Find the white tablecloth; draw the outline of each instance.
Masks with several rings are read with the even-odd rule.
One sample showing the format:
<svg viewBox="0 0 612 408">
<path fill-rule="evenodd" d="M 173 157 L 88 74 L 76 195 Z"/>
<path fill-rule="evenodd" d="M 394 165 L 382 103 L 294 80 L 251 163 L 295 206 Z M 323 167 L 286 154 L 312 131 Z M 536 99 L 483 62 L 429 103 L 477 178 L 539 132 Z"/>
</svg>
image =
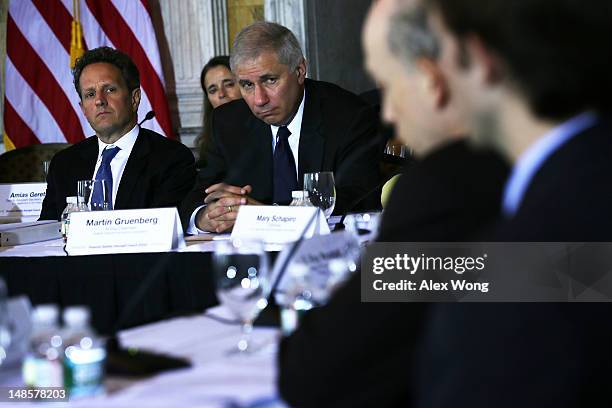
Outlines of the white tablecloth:
<svg viewBox="0 0 612 408">
<path fill-rule="evenodd" d="M 11 247 L 0 247 L 0 257 L 35 257 L 58 256 L 68 256 L 63 250 L 64 243 L 61 238 L 54 240 L 39 242 L 30 244 Z M 173 251 L 174 252 L 211 252 L 214 250 L 215 242 L 211 241 L 191 243 L 182 249 Z"/>
<path fill-rule="evenodd" d="M 264 328 L 255 328 L 251 337 L 254 346 L 260 346 L 259 350 L 249 355 L 227 355 L 227 351 L 236 345 L 241 336 L 239 326 L 221 323 L 204 315 L 194 317 L 178 318 L 134 328 L 120 333 L 120 338 L 124 346 L 139 347 L 188 358 L 192 361 L 193 367 L 164 373 L 145 380 L 137 381 L 114 394 L 64 403 L 45 403 L 44 406 L 97 407 L 245 407 L 276 398 L 275 382 L 276 372 L 276 351 L 279 335 L 278 329 Z M 16 372 L 12 378 L 6 377 L 0 381 L 0 386 L 22 386 L 21 380 Z M 220 306 L 206 313 L 227 317 L 227 312 Z M 33 404 L 19 403 L 19 407 L 38 406 Z"/>
</svg>

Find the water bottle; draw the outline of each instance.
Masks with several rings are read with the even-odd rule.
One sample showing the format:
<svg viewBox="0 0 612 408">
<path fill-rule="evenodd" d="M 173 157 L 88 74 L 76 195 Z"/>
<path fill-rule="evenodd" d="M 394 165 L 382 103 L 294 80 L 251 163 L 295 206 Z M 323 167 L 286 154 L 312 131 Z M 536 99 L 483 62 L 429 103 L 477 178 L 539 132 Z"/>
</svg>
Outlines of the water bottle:
<svg viewBox="0 0 612 408">
<path fill-rule="evenodd" d="M 103 343 L 98 337 L 90 325 L 90 313 L 88 308 L 83 306 L 73 306 L 65 309 L 63 316 L 65 327 L 63 334 L 65 346 L 64 357 L 64 385 L 71 399 L 76 398 L 95 395 L 103 393 L 104 365 L 106 354 Z"/>
<path fill-rule="evenodd" d="M 9 330 L 8 307 L 8 293 L 6 285 L 2 277 L 0 277 L 0 370 L 8 355 L 8 349 L 10 345 L 11 341 L 11 334 Z"/>
<path fill-rule="evenodd" d="M 70 196 L 65 198 L 67 204 L 61 215 L 61 229 L 62 237 L 65 244 L 67 242 L 67 238 L 70 220 L 70 213 L 78 211 L 78 204 L 76 196 Z"/>
<path fill-rule="evenodd" d="M 308 191 L 292 191 L 292 200 L 289 206 L 313 206 L 313 205 L 309 198 L 309 194 Z"/>
<path fill-rule="evenodd" d="M 32 316 L 32 332 L 30 338 L 30 342 L 29 351 L 24 361 L 22 373 L 25 385 L 32 388 L 49 387 L 63 387 L 62 362 L 61 364 L 63 343 L 58 324 L 58 309 L 56 305 L 39 305 L 34 310 Z"/>
</svg>

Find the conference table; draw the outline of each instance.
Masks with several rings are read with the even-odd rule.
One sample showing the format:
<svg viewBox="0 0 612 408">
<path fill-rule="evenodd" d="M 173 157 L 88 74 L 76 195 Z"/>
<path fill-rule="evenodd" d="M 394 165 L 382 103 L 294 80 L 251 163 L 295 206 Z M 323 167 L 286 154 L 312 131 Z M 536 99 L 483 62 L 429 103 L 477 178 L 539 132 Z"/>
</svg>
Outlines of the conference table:
<svg viewBox="0 0 612 408">
<path fill-rule="evenodd" d="M 251 341 L 256 350 L 251 354 L 228 353 L 237 343 L 241 335 L 239 325 L 223 323 L 218 318 L 230 318 L 230 312 L 222 306 L 217 306 L 197 315 L 170 319 L 122 331 L 118 334 L 123 346 L 138 347 L 189 359 L 193 367 L 161 373 L 150 378 L 134 379 L 108 376 L 105 382 L 107 392 L 103 395 L 63 403 L 53 402 L 50 406 L 91 407 L 234 407 L 285 407 L 278 398 L 275 384 L 277 347 L 280 336 L 278 329 L 273 328 L 255 327 L 251 335 Z M 12 387 L 23 386 L 19 368 L 4 372 L 0 371 L 0 387 Z M 22 408 L 39 405 L 24 403 L 17 404 Z"/>
<path fill-rule="evenodd" d="M 73 305 L 86 305 L 92 310 L 92 325 L 100 334 L 107 334 L 119 329 L 140 325 L 173 316 L 197 313 L 217 304 L 210 265 L 214 242 L 197 242 L 182 249 L 163 253 L 153 253 L 69 256 L 64 252 L 62 239 L 12 247 L 0 247 L 0 274 L 6 281 L 10 296 L 26 295 L 34 305 L 52 303 L 62 307 Z M 135 296 L 138 289 L 145 289 L 142 296 Z"/>
</svg>

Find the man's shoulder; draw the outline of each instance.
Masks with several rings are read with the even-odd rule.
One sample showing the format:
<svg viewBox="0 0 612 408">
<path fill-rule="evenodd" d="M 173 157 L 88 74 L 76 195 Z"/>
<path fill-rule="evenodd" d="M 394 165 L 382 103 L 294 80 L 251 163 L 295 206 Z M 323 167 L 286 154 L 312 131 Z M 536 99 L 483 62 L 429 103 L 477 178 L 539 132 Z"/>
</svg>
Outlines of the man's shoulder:
<svg viewBox="0 0 612 408">
<path fill-rule="evenodd" d="M 306 82 L 306 88 L 307 98 L 309 97 L 316 98 L 323 101 L 328 101 L 331 103 L 336 103 L 340 106 L 359 109 L 364 109 L 370 107 L 364 100 L 354 93 L 335 84 L 329 82 L 307 79 Z"/>
<path fill-rule="evenodd" d="M 54 158 L 57 160 L 67 159 L 73 157 L 78 154 L 84 154 L 89 151 L 96 150 L 98 137 L 94 135 L 89 137 L 62 150 L 55 154 Z"/>
<path fill-rule="evenodd" d="M 152 130 L 144 128 L 140 128 L 139 137 L 145 137 L 149 144 L 153 149 L 162 151 L 167 149 L 174 150 L 181 150 L 190 151 L 189 148 L 182 143 L 176 140 L 171 139 L 160 134 Z"/>
<path fill-rule="evenodd" d="M 221 120 L 228 119 L 234 122 L 238 122 L 235 119 L 240 118 L 254 117 L 249 107 L 246 102 L 242 99 L 239 99 L 226 103 L 214 109 L 214 117 Z"/>
</svg>

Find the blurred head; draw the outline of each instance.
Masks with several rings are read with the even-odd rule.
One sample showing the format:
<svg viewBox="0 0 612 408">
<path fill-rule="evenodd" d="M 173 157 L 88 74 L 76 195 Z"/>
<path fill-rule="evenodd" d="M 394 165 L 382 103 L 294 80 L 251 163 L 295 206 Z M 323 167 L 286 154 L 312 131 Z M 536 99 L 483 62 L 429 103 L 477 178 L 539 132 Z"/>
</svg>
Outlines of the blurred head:
<svg viewBox="0 0 612 408">
<path fill-rule="evenodd" d="M 81 100 L 80 105 L 85 116 L 99 138 L 107 143 L 112 143 L 128 132 L 137 123 L 137 113 L 141 95 L 138 69 L 132 61 L 126 54 L 108 47 L 100 47 L 86 52 L 82 57 L 78 59 L 73 70 L 74 84 Z"/>
<path fill-rule="evenodd" d="M 454 92 L 462 101 L 463 114 L 470 118 L 476 129 L 475 135 L 487 143 L 502 147 L 508 143 L 500 129 L 504 126 L 500 115 L 510 109 L 517 110 L 517 101 L 535 120 L 559 122 L 586 110 L 609 110 L 612 103 L 609 93 L 612 77 L 609 73 L 609 63 L 612 59 L 612 51 L 606 43 L 612 32 L 610 26 L 611 4 L 603 0 L 586 3 L 575 0 L 487 0 L 486 5 L 480 0 L 427 0 L 432 26 L 441 39 L 441 64 Z"/>
<path fill-rule="evenodd" d="M 236 75 L 242 96 L 256 117 L 268 124 L 280 126 L 289 123 L 297 111 L 303 95 L 306 72 L 306 63 L 299 44 L 297 40 L 290 30 L 278 24 L 266 22 L 257 22 L 243 29 L 236 37 L 234 41 L 230 59 L 232 70 Z"/>
<path fill-rule="evenodd" d="M 437 64 L 438 46 L 437 41 L 429 29 L 424 9 L 418 0 L 378 0 L 373 4 L 366 20 L 363 35 L 363 40 L 367 69 L 378 84 L 382 93 L 382 115 L 384 120 L 395 125 L 397 137 L 412 149 L 417 156 L 421 156 L 450 139 L 463 136 L 465 131 L 458 121 L 450 103 L 450 96 L 446 81 Z"/>
<path fill-rule="evenodd" d="M 210 59 L 204 67 L 201 74 L 201 85 L 213 109 L 233 100 L 240 99 L 241 95 L 234 76 L 230 69 L 229 56 L 217 56 Z"/>
</svg>

